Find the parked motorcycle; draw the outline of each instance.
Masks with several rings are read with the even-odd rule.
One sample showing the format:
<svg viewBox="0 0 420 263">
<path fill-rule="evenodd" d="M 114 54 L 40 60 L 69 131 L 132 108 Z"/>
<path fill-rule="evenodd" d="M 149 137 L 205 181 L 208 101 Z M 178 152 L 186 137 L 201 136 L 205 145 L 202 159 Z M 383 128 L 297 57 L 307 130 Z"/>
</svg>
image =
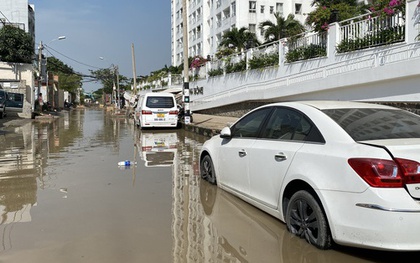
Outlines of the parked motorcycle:
<svg viewBox="0 0 420 263">
<path fill-rule="evenodd" d="M 178 105 L 178 121 L 185 123 L 185 109 L 183 105 Z M 194 122 L 193 121 L 193 114 L 191 110 L 190 112 L 190 123 Z"/>
</svg>

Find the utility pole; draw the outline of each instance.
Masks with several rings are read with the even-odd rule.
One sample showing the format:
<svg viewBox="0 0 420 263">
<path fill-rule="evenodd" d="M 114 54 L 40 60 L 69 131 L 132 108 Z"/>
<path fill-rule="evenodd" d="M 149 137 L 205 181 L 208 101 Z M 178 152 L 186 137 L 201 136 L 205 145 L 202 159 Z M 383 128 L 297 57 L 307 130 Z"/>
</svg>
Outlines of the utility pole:
<svg viewBox="0 0 420 263">
<path fill-rule="evenodd" d="M 120 101 L 120 94 L 119 79 L 119 70 L 118 65 L 115 67 L 116 71 L 115 69 L 117 81 L 116 85 L 117 87 L 117 94 L 118 98 L 117 99 L 117 103 L 118 109 L 122 108 L 119 106 L 121 106 Z"/>
<path fill-rule="evenodd" d="M 135 96 L 137 95 L 136 78 L 136 64 L 135 57 L 134 44 L 132 43 L 132 57 L 133 73 L 133 92 Z"/>
<path fill-rule="evenodd" d="M 34 111 L 35 109 L 35 102 L 38 98 L 39 94 L 41 93 L 42 77 L 42 56 L 43 44 L 41 40 L 40 43 L 38 50 L 38 68 L 39 74 L 38 83 L 38 87 L 37 92 L 34 97 Z M 41 112 L 41 105 L 38 104 L 39 109 Z"/>
<path fill-rule="evenodd" d="M 188 34 L 187 7 L 186 0 L 182 0 L 182 7 L 183 29 L 183 53 L 184 77 L 183 94 L 183 98 L 185 114 L 185 124 L 189 124 L 190 122 L 190 108 L 189 101 L 190 103 L 189 76 L 188 54 Z"/>
</svg>

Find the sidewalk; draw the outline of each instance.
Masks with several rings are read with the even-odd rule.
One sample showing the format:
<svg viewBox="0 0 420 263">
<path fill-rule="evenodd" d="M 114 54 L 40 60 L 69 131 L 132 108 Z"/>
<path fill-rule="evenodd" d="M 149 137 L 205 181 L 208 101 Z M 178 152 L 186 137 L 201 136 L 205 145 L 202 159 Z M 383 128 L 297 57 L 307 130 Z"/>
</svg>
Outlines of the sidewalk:
<svg viewBox="0 0 420 263">
<path fill-rule="evenodd" d="M 193 116 L 193 122 L 189 124 L 182 124 L 185 130 L 191 131 L 204 136 L 211 137 L 215 135 L 220 133 L 220 132 L 224 127 L 229 126 L 238 120 L 238 118 L 234 117 L 221 116 L 211 115 L 200 114 L 194 113 Z"/>
</svg>

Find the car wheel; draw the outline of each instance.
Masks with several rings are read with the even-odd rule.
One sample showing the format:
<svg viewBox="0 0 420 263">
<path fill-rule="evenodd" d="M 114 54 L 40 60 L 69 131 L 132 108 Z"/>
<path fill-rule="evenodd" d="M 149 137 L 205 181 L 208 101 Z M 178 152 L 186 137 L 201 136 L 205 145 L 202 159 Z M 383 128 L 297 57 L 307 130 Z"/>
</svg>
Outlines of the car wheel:
<svg viewBox="0 0 420 263">
<path fill-rule="evenodd" d="M 208 155 L 206 155 L 202 160 L 200 164 L 200 169 L 201 177 L 205 180 L 212 184 L 216 184 L 216 176 L 213 163 L 210 156 Z"/>
<path fill-rule="evenodd" d="M 291 198 L 286 211 L 286 222 L 288 230 L 292 233 L 304 239 L 309 243 L 321 249 L 329 249 L 332 244 L 332 240 L 325 214 L 317 201 L 309 192 L 303 190 L 295 193 Z"/>
<path fill-rule="evenodd" d="M 4 113 L 2 112 L 0 112 L 0 119 L 3 119 L 4 115 Z"/>
</svg>

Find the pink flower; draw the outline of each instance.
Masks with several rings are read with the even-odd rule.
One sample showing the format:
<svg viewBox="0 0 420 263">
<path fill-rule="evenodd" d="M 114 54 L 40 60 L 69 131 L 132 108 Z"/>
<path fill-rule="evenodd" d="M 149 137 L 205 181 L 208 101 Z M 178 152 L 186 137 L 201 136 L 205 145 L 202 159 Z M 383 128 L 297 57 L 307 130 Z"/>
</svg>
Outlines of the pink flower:
<svg viewBox="0 0 420 263">
<path fill-rule="evenodd" d="M 387 7 L 385 7 L 383 11 L 388 15 L 390 15 L 394 14 L 394 10 Z"/>
<path fill-rule="evenodd" d="M 389 6 L 392 7 L 396 6 L 400 4 L 398 0 L 392 0 L 389 2 Z"/>
</svg>

